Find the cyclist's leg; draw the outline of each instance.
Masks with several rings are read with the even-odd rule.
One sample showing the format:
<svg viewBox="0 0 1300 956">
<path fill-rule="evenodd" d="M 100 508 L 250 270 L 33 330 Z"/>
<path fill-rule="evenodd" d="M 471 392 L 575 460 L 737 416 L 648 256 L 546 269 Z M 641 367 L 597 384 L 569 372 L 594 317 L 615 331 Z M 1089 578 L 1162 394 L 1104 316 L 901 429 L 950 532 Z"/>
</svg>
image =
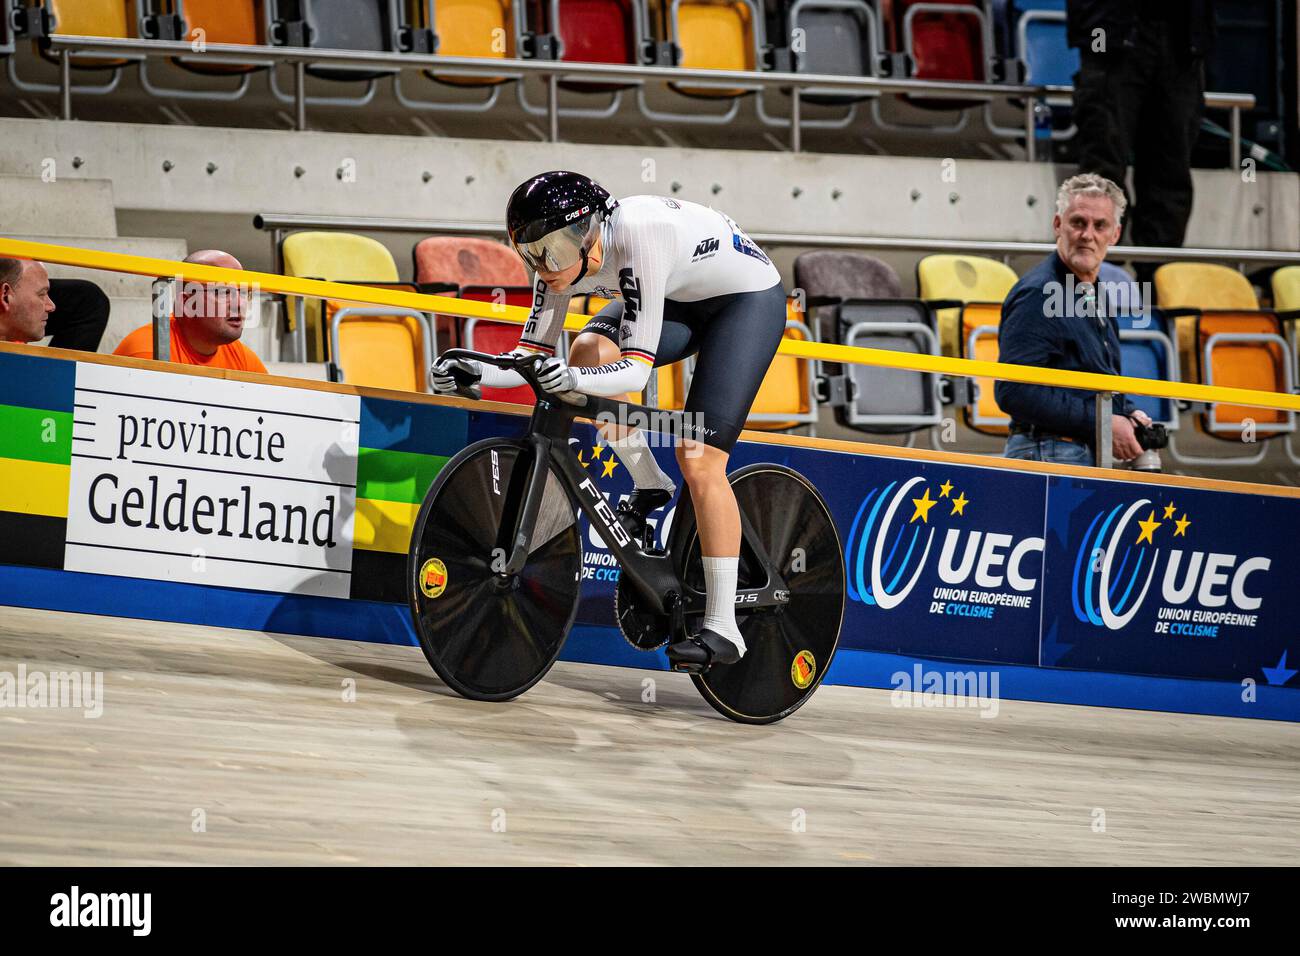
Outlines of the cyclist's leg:
<svg viewBox="0 0 1300 956">
<path fill-rule="evenodd" d="M 785 325 L 785 292 L 779 284 L 768 290 L 731 296 L 709 317 L 703 333 L 685 409 L 691 429 L 704 440 L 686 440 L 677 448 L 677 458 L 693 498 L 706 579 L 707 603 L 703 629 L 725 636 L 743 653 L 745 647 L 735 620 L 734 604 L 741 530 L 738 505 L 727 477 L 728 458 L 781 340 Z"/>
<path fill-rule="evenodd" d="M 630 503 L 636 514 L 630 529 L 638 532 L 648 514 L 669 501 L 675 491 L 675 484 L 659 467 L 641 431 L 606 421 L 597 427 L 633 480 L 636 490 Z M 569 364 L 579 367 L 593 367 L 618 361 L 621 356 L 619 341 L 623 304 L 615 300 L 606 306 L 587 324 L 576 338 L 570 352 Z M 666 314 L 655 365 L 668 364 L 681 358 L 691 346 L 693 336 L 689 327 Z M 631 402 L 631 395 L 622 395 L 615 400 Z M 642 491 L 654 493 L 638 494 Z"/>
</svg>

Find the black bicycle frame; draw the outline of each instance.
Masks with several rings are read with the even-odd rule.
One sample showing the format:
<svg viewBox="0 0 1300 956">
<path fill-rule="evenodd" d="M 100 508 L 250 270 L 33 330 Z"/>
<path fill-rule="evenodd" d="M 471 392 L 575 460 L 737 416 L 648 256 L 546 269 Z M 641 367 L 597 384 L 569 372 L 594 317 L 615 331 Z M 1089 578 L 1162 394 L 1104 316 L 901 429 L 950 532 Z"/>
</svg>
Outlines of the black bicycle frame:
<svg viewBox="0 0 1300 956">
<path fill-rule="evenodd" d="M 705 612 L 706 595 L 678 578 L 671 564 L 671 553 L 649 554 L 627 532 L 617 520 L 607 499 L 568 449 L 574 420 L 579 416 L 596 421 L 627 422 L 637 420 L 667 422 L 673 435 L 688 434 L 682 412 L 658 409 L 575 392 L 556 397 L 542 390 L 533 373 L 536 362 L 525 361 L 503 366 L 519 372 L 537 396 L 525 439 L 532 453 L 531 467 L 509 559 L 500 574 L 506 578 L 520 573 L 526 562 L 545 490 L 549 463 L 554 463 L 561 482 L 618 558 L 622 571 L 629 574 L 635 587 L 657 612 L 672 616 Z M 765 570 L 766 582 L 762 588 L 736 590 L 736 605 L 744 610 L 784 605 L 789 602 L 788 589 L 779 569 L 757 544 L 759 538 L 743 509 L 740 513 L 742 536 Z M 505 356 L 492 356 L 461 349 L 450 349 L 443 357 L 461 356 L 498 365 Z"/>
</svg>

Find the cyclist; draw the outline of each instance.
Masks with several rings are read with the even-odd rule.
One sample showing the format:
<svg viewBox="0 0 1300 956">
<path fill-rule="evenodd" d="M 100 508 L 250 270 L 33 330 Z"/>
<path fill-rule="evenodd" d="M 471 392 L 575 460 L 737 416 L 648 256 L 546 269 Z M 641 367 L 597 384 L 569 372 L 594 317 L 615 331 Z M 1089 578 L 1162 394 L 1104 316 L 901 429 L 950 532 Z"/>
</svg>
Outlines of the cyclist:
<svg viewBox="0 0 1300 956">
<path fill-rule="evenodd" d="M 768 258 L 731 219 L 716 210 L 687 201 L 644 195 L 617 200 L 586 175 L 555 170 L 532 177 L 515 190 L 507 204 L 507 228 L 512 246 L 535 274 L 533 307 L 514 353 L 549 355 L 538 371 L 541 386 L 553 394 L 572 390 L 629 401 L 628 393 L 643 390 L 653 369 L 696 355 L 695 370 L 685 408 L 688 434 L 676 448 L 676 458 L 691 492 L 697 516 L 706 584 L 706 612 L 699 634 L 668 646 L 670 660 L 704 666 L 737 662 L 746 649 L 734 615 L 740 535 L 739 509 L 726 476 L 728 458 L 785 330 L 785 294 L 777 271 Z M 603 422 L 601 432 L 634 481 L 635 491 L 619 510 L 619 521 L 638 537 L 649 514 L 671 501 L 676 486 L 657 464 L 641 431 Z M 491 388 L 521 385 L 519 374 L 464 360 L 439 360 L 432 369 L 435 391 L 455 391 L 451 367 Z M 576 336 L 567 359 L 554 354 L 571 296 L 588 293 L 612 300 Z"/>
</svg>

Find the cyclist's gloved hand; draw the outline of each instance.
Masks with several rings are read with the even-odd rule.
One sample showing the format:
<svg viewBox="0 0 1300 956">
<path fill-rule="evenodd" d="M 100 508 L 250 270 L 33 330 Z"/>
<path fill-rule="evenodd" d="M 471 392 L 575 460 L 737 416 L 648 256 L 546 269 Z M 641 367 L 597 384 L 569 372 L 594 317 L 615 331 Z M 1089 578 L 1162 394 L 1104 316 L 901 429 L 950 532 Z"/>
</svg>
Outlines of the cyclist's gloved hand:
<svg viewBox="0 0 1300 956">
<path fill-rule="evenodd" d="M 577 388 L 576 376 L 562 356 L 552 356 L 541 363 L 537 372 L 539 383 L 546 392 L 553 393 L 561 393 L 571 391 Z"/>
<path fill-rule="evenodd" d="M 432 366 L 430 374 L 435 393 L 452 393 L 462 390 L 462 384 L 452 374 L 452 369 L 457 369 L 463 379 L 471 379 L 463 387 L 470 388 L 482 379 L 482 368 L 480 363 L 472 360 L 457 358 L 439 358 Z"/>
</svg>

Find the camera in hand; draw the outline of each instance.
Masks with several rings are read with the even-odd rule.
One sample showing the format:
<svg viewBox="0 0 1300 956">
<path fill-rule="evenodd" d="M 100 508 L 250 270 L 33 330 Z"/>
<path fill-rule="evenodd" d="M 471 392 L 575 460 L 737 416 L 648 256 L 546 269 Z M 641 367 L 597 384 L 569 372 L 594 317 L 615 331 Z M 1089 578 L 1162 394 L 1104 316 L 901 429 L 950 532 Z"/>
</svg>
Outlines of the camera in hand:
<svg viewBox="0 0 1300 956">
<path fill-rule="evenodd" d="M 1157 423 L 1145 425 L 1135 420 L 1134 425 L 1135 438 L 1144 450 L 1159 450 L 1167 447 L 1169 440 L 1167 429 L 1163 424 Z"/>
<path fill-rule="evenodd" d="M 1168 447 L 1169 440 L 1168 432 L 1164 424 L 1154 423 L 1146 425 L 1132 418 L 1135 438 L 1143 450 L 1142 454 L 1134 460 L 1132 467 L 1138 471 L 1157 473 L 1162 470 L 1162 464 L 1158 450 Z"/>
</svg>

